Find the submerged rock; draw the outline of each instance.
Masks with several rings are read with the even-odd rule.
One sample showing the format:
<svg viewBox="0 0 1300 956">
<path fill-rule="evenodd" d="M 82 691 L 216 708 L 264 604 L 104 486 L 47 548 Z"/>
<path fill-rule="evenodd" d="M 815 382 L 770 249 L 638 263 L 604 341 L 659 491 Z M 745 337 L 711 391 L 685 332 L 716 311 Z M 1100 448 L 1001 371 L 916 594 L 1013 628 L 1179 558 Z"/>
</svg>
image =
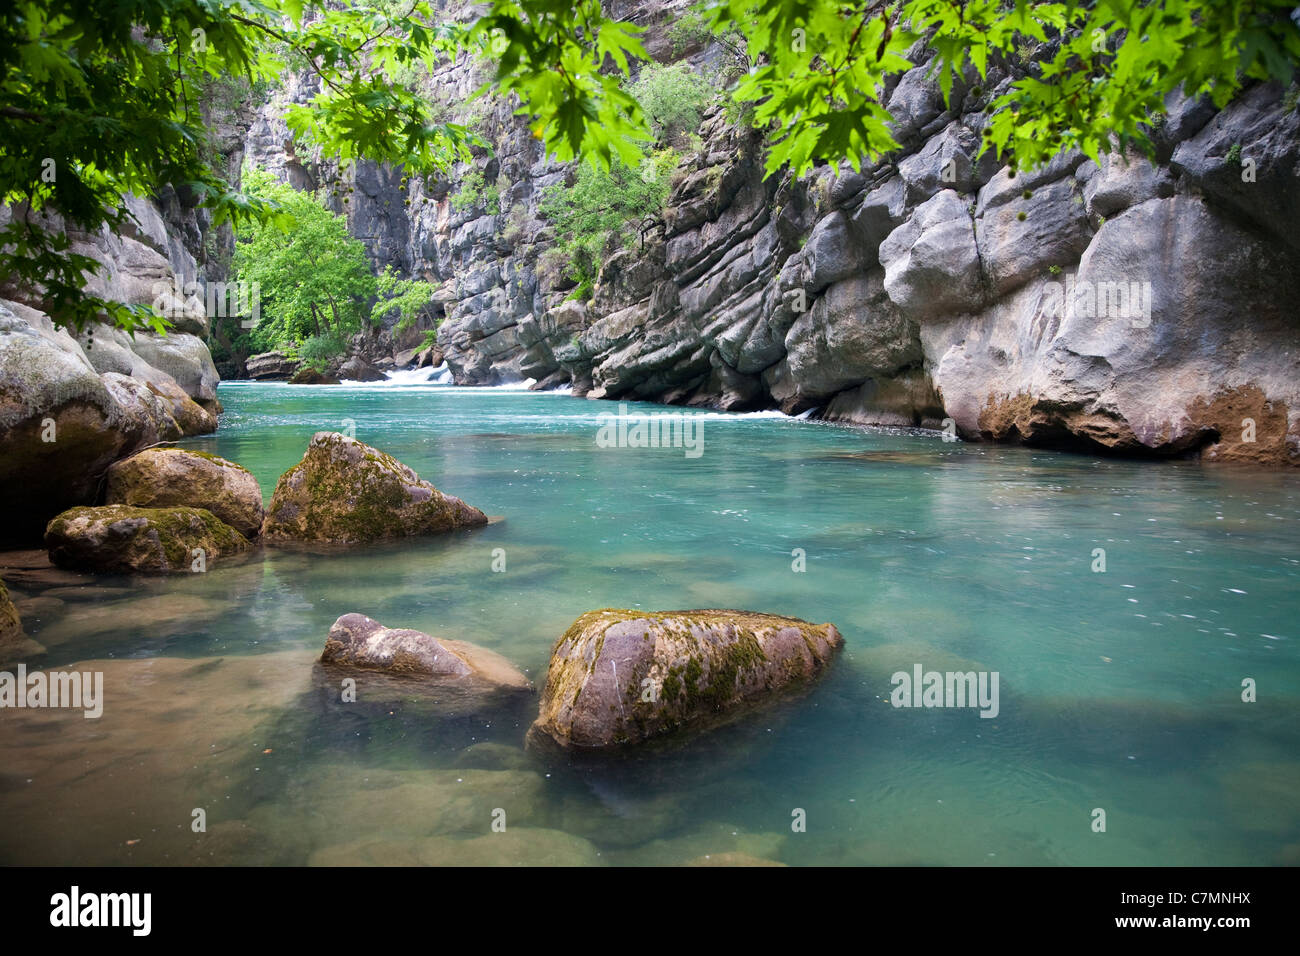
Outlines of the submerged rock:
<svg viewBox="0 0 1300 956">
<path fill-rule="evenodd" d="M 542 735 L 567 748 L 609 748 L 639 743 L 681 728 L 710 726 L 741 707 L 820 675 L 843 640 L 832 623 L 817 625 L 794 618 L 736 610 L 708 610 L 653 612 L 609 609 L 584 613 L 554 645 L 538 716 L 528 737 L 541 743 Z"/>
<path fill-rule="evenodd" d="M 262 530 L 267 539 L 342 544 L 351 544 L 410 536 L 434 534 L 486 524 L 488 519 L 481 511 L 454 497 L 446 495 L 391 456 L 339 433 L 317 432 L 301 462 L 281 476 L 273 494 Z"/>
<path fill-rule="evenodd" d="M 350 613 L 338 618 L 331 628 L 321 659 L 323 663 L 382 670 L 391 674 L 421 677 L 478 678 L 496 687 L 525 690 L 531 687 L 529 680 L 505 658 L 494 652 L 466 642 L 439 639 L 418 630 L 388 628 L 362 614 Z"/>
<path fill-rule="evenodd" d="M 205 509 L 246 537 L 257 536 L 264 517 L 261 492 L 255 477 L 240 465 L 208 453 L 169 448 L 156 448 L 146 450 L 110 466 L 107 475 L 106 503 L 148 508 L 181 506 Z"/>
<path fill-rule="evenodd" d="M 72 508 L 55 517 L 48 525 L 45 537 L 51 561 L 63 568 L 104 573 L 187 573 L 200 568 L 206 570 L 216 559 L 246 550 L 251 546 L 245 537 L 205 509 L 185 507 L 159 508 L 140 508 L 115 504 L 106 506 Z"/>
<path fill-rule="evenodd" d="M 0 578 L 0 662 L 36 655 L 44 652 L 44 647 L 36 642 L 29 639 L 23 629 L 19 613 L 10 596 L 4 581 Z"/>
</svg>

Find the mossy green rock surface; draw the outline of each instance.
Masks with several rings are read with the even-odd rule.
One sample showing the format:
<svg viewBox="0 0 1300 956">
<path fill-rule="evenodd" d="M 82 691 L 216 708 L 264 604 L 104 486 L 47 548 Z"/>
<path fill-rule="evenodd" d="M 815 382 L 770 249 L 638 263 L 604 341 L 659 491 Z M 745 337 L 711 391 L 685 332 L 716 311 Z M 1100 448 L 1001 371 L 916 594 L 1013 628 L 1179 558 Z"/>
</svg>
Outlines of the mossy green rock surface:
<svg viewBox="0 0 1300 956">
<path fill-rule="evenodd" d="M 240 465 L 207 453 L 169 448 L 147 449 L 109 467 L 107 474 L 106 502 L 145 508 L 190 507 L 206 509 L 246 537 L 257 536 L 264 517 L 261 492 L 255 477 Z"/>
<path fill-rule="evenodd" d="M 554 645 L 537 719 L 530 732 L 532 742 L 552 741 L 566 748 L 605 749 L 634 745 L 677 730 L 712 726 L 750 705 L 821 675 L 843 640 L 832 623 L 818 625 L 794 618 L 736 610 L 698 610 L 655 612 L 609 609 L 584 613 Z"/>
<path fill-rule="evenodd" d="M 202 569 L 209 570 L 218 559 L 247 550 L 251 545 L 245 537 L 205 509 L 182 507 L 155 509 L 116 505 L 72 508 L 55 517 L 47 526 L 45 538 L 51 562 L 63 568 L 101 573 L 192 573 L 195 569 L 196 549 L 201 549 Z"/>
<path fill-rule="evenodd" d="M 314 436 L 302 461 L 279 478 L 262 529 L 267 540 L 296 541 L 348 545 L 410 536 L 434 534 L 487 524 L 487 516 L 459 499 L 444 494 L 394 457 L 339 433 L 319 432 Z"/>
</svg>

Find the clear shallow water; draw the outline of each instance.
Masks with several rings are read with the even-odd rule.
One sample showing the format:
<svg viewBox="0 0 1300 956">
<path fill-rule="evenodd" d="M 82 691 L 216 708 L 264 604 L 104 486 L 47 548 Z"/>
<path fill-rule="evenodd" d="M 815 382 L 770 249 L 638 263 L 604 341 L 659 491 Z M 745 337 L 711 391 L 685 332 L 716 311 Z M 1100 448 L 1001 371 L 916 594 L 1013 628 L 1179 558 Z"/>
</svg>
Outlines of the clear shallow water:
<svg viewBox="0 0 1300 956">
<path fill-rule="evenodd" d="M 766 415 L 702 414 L 703 455 L 689 459 L 682 449 L 598 448 L 598 415 L 617 405 L 507 389 L 316 387 L 226 383 L 220 432 L 186 444 L 236 460 L 256 474 L 266 498 L 317 430 L 347 430 L 502 521 L 475 532 L 322 556 L 277 551 L 179 580 L 103 579 L 26 616 L 29 633 L 49 649 L 34 667 L 108 659 L 106 716 L 96 722 L 43 711 L 0 715 L 0 859 L 6 862 L 447 863 L 678 863 L 697 859 L 846 864 L 1237 864 L 1300 863 L 1300 481 L 1292 474 L 1115 461 L 860 431 Z M 524 752 L 521 742 L 536 702 L 478 709 L 399 699 L 341 708 L 312 673 L 330 623 L 347 611 L 496 649 L 540 682 L 552 642 L 583 611 L 608 606 L 650 608 L 737 607 L 835 622 L 846 638 L 845 652 L 815 689 L 663 755 L 594 767 Z M 890 708 L 890 674 L 916 665 L 999 672 L 1002 712 L 993 720 L 970 711 Z M 1258 682 L 1258 703 L 1240 702 L 1244 677 Z M 208 833 L 191 832 L 192 808 L 208 813 Z M 1107 811 L 1106 833 L 1092 832 L 1093 808 Z M 1106 549 L 1106 573 L 1092 573 L 1095 547 Z M 506 811 L 507 833 L 490 831 L 495 809 Z M 794 809 L 806 811 L 807 832 L 791 832 Z M 506 572 L 491 571 L 496 548 L 505 549 Z M 793 550 L 806 553 L 806 573 L 792 571 Z"/>
</svg>

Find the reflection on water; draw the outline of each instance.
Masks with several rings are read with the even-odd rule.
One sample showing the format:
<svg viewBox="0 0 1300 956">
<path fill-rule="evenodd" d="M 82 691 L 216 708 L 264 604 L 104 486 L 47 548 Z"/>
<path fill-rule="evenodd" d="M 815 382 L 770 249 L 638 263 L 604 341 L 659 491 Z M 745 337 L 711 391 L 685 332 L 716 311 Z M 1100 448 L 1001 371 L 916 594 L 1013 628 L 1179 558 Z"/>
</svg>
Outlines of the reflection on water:
<svg viewBox="0 0 1300 956">
<path fill-rule="evenodd" d="M 703 413 L 703 456 L 689 460 L 673 449 L 601 449 L 594 443 L 604 403 L 501 389 L 303 387 L 224 384 L 222 431 L 187 444 L 237 460 L 256 474 L 266 496 L 318 429 L 345 429 L 403 460 L 442 489 L 506 520 L 473 532 L 330 555 L 270 550 L 202 574 L 165 580 L 6 573 L 29 634 L 46 649 L 28 665 L 105 672 L 105 713 L 0 710 L 0 863 L 426 863 L 1239 864 L 1300 862 L 1300 631 L 1300 482 L 1294 476 L 1175 464 L 1142 464 L 941 442 L 934 437 L 872 433 L 772 417 Z M 315 662 L 333 619 L 349 611 L 497 650 L 539 682 L 553 641 L 582 611 L 600 607 L 741 607 L 836 623 L 847 649 L 818 687 L 672 750 L 620 761 L 578 761 L 522 748 L 536 700 L 428 698 L 387 691 L 345 705 Z M 1000 714 L 888 707 L 891 674 L 919 663 L 930 669 L 999 671 Z M 1259 702 L 1241 702 L 1242 679 L 1257 681 Z M 1107 810 L 1107 832 L 1091 832 L 1095 807 Z M 806 812 L 807 832 L 792 832 L 794 810 Z M 506 571 L 491 570 L 496 548 L 505 549 Z M 1106 573 L 1093 573 L 1096 549 L 1105 549 Z M 206 833 L 192 830 L 195 809 L 205 813 Z M 807 571 L 791 570 L 801 548 Z"/>
</svg>

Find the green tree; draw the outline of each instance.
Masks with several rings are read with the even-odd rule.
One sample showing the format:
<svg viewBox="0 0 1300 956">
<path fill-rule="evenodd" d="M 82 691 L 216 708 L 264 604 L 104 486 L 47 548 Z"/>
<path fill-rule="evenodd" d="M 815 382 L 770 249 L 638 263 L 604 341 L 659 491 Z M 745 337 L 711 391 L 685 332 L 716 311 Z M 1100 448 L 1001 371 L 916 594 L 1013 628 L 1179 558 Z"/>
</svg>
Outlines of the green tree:
<svg viewBox="0 0 1300 956">
<path fill-rule="evenodd" d="M 312 194 L 296 191 L 260 169 L 245 171 L 245 188 L 251 198 L 272 201 L 292 219 L 292 228 L 285 230 L 276 223 L 253 223 L 238 234 L 233 264 L 237 281 L 249 283 L 260 295 L 261 319 L 249 334 L 249 345 L 259 351 L 318 339 L 314 352 L 324 358 L 342 351 L 349 337 L 369 318 L 377 287 L 363 243 L 349 235 L 345 218 L 327 211 Z"/>
<path fill-rule="evenodd" d="M 665 66 L 648 62 L 628 90 L 637 101 L 657 141 L 664 144 L 680 146 L 689 135 L 697 132 L 705 109 L 715 96 L 715 91 L 707 79 L 694 72 L 685 64 L 681 63 Z"/>
<path fill-rule="evenodd" d="M 410 328 L 428 308 L 435 286 L 416 279 L 401 279 L 389 266 L 375 277 L 363 243 L 349 234 L 346 219 L 327 210 L 313 194 L 295 190 L 263 170 L 245 170 L 244 187 L 253 199 L 274 203 L 283 216 L 265 223 L 254 221 L 238 233 L 233 264 L 237 281 L 258 292 L 261 318 L 255 327 L 233 341 L 232 351 L 247 354 L 279 348 L 294 350 L 309 364 L 322 369 L 345 351 L 349 339 L 367 323 L 376 324 L 395 311 L 397 329 Z M 214 335 L 220 341 L 230 342 L 240 318 L 216 319 Z"/>
<path fill-rule="evenodd" d="M 677 164 L 677 154 L 670 148 L 651 153 L 635 170 L 616 158 L 609 168 L 586 163 L 579 167 L 573 187 L 557 184 L 544 191 L 538 210 L 554 225 L 556 243 L 549 255 L 559 260 L 566 275 L 577 284 L 572 297 L 585 300 L 590 298 L 601 266 L 608 256 L 623 246 L 661 213 L 670 191 L 671 175 Z"/>
<path fill-rule="evenodd" d="M 340 0 L 305 11 L 301 0 L 12 0 L 0 13 L 0 200 L 17 208 L 0 233 L 0 276 L 41 292 L 54 321 L 78 327 L 103 315 L 127 329 L 162 319 L 86 295 L 83 277 L 94 261 L 69 254 L 69 239 L 57 216 L 91 231 L 124 226 L 123 193 L 150 194 L 170 183 L 212 212 L 213 220 L 270 218 L 275 207 L 235 190 L 206 158 L 195 86 L 204 77 L 228 75 L 256 85 L 303 67 L 317 75 L 321 91 L 308 103 L 291 107 L 286 119 L 304 149 L 344 162 L 364 157 L 426 174 L 469 160 L 475 133 L 439 118 L 435 107 L 404 83 L 416 63 L 430 73 L 444 58 L 478 54 L 495 67 L 480 93 L 515 97 L 535 136 L 560 160 L 586 157 L 600 167 L 637 168 L 651 133 L 636 99 L 621 84 L 635 62 L 647 59 L 635 25 L 606 18 L 599 0 L 490 0 L 472 24 L 442 23 L 427 0 Z M 861 163 L 897 148 L 880 95 L 892 77 L 913 67 L 909 54 L 922 38 L 935 53 L 932 69 L 947 97 L 968 67 L 984 78 L 992 62 L 1020 62 L 1024 76 L 988 103 L 987 147 L 1020 168 L 1035 166 L 1066 147 L 1094 156 L 1118 143 L 1150 148 L 1148 128 L 1173 90 L 1209 96 L 1222 107 L 1250 80 L 1291 81 L 1300 55 L 1300 35 L 1289 0 L 1096 0 L 1085 3 L 1020 0 L 718 0 L 705 6 L 715 36 L 743 35 L 750 69 L 737 81 L 734 97 L 753 106 L 752 123 L 770 133 L 767 170 L 802 174 L 818 161 Z"/>
</svg>

